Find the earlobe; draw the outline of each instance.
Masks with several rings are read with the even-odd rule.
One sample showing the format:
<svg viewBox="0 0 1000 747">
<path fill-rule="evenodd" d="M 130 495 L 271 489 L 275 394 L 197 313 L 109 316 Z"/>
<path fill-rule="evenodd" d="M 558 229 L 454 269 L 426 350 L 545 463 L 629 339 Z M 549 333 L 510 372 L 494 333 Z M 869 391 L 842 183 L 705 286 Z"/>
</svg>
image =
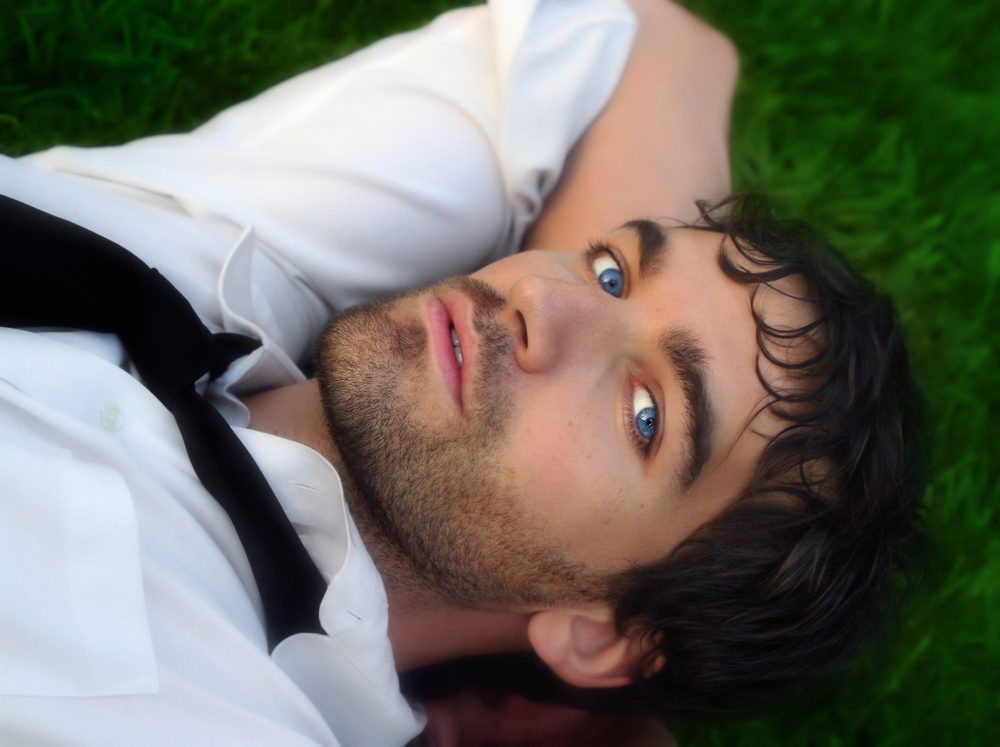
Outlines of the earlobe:
<svg viewBox="0 0 1000 747">
<path fill-rule="evenodd" d="M 639 664 L 642 652 L 636 642 L 618 633 L 615 627 L 613 615 L 609 608 L 601 606 L 575 609 L 544 610 L 534 614 L 528 624 L 529 641 L 538 655 L 558 676 L 571 685 L 588 688 L 617 687 L 628 685 L 633 679 Z"/>
</svg>

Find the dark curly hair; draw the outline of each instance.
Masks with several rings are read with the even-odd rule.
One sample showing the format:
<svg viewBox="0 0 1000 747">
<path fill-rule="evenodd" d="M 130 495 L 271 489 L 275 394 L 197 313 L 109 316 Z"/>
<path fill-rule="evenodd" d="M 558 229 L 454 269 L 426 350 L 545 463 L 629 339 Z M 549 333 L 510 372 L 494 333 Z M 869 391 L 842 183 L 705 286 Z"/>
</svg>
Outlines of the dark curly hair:
<svg viewBox="0 0 1000 747">
<path fill-rule="evenodd" d="M 656 641 L 648 656 L 665 656 L 665 665 L 653 676 L 624 689 L 585 692 L 560 684 L 529 656 L 483 657 L 403 678 L 407 686 L 426 695 L 442 694 L 469 677 L 492 690 L 514 690 L 542 700 L 556 700 L 594 709 L 643 709 L 665 714 L 730 711 L 753 706 L 804 683 L 842 671 L 865 640 L 883 627 L 910 567 L 926 544 L 920 504 L 928 461 L 924 401 L 912 375 L 896 311 L 888 297 L 877 292 L 840 253 L 805 224 L 776 218 L 765 198 L 743 194 L 710 206 L 700 202 L 701 219 L 690 227 L 727 236 L 736 252 L 719 251 L 719 267 L 733 281 L 750 286 L 759 348 L 757 374 L 769 397 L 764 406 L 780 418 L 784 426 L 765 448 L 750 485 L 730 508 L 695 532 L 660 562 L 622 572 L 609 586 L 619 631 Z M 770 326 L 753 303 L 758 291 L 787 279 L 801 279 L 819 315 L 795 330 Z M 808 339 L 808 358 L 782 356 L 782 350 Z M 764 359 L 782 371 L 780 384 L 764 375 Z"/>
<path fill-rule="evenodd" d="M 784 421 L 784 429 L 766 446 L 750 486 L 733 506 L 689 537 L 660 563 L 624 573 L 615 602 L 619 627 L 656 636 L 667 663 L 657 675 L 635 685 L 642 700 L 664 712 L 727 710 L 784 692 L 806 680 L 836 673 L 887 619 L 895 592 L 925 543 L 920 505 L 927 463 L 924 401 L 912 375 L 898 319 L 891 301 L 857 273 L 843 256 L 803 223 L 777 219 L 764 198 L 750 194 L 709 207 L 700 202 L 701 218 L 695 228 L 719 232 L 729 238 L 737 253 L 719 253 L 719 267 L 732 280 L 758 289 L 798 275 L 821 312 L 816 319 L 797 329 L 775 328 L 754 310 L 758 347 L 758 376 L 769 396 L 768 407 Z M 779 350 L 807 336 L 817 350 L 805 360 L 788 360 Z M 762 357 L 791 375 L 792 384 L 777 385 L 761 372 Z"/>
</svg>

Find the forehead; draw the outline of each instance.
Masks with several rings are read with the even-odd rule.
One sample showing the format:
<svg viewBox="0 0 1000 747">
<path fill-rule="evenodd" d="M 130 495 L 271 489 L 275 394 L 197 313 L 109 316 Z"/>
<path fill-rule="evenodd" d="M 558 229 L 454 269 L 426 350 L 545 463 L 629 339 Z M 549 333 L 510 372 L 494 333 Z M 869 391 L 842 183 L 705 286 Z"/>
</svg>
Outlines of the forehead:
<svg viewBox="0 0 1000 747">
<path fill-rule="evenodd" d="M 794 329 L 813 321 L 817 310 L 808 300 L 808 290 L 801 278 L 793 277 L 769 284 L 743 284 L 732 279 L 721 269 L 720 255 L 753 272 L 765 268 L 740 254 L 732 241 L 718 233 L 688 228 L 670 228 L 646 221 L 633 221 L 608 236 L 638 270 L 639 277 L 632 300 L 638 305 L 649 329 L 685 330 L 705 353 L 705 384 L 714 422 L 709 456 L 697 480 L 688 487 L 666 478 L 667 490 L 687 509 L 678 528 L 684 537 L 735 500 L 750 481 L 765 446 L 783 425 L 766 407 L 769 398 L 757 371 L 770 383 L 781 385 L 789 372 L 761 356 L 755 313 L 778 329 Z M 787 361 L 803 357 L 802 340 L 788 345 L 768 345 L 769 352 Z"/>
<path fill-rule="evenodd" d="M 812 322 L 820 312 L 803 277 L 795 274 L 765 283 L 737 282 L 721 268 L 724 260 L 741 270 L 758 273 L 775 269 L 773 264 L 764 264 L 764 256 L 753 251 L 741 252 L 730 238 L 718 232 L 686 227 L 668 227 L 650 220 L 633 220 L 608 235 L 623 252 L 636 278 L 636 300 L 647 306 L 650 317 L 662 316 L 674 323 L 684 322 L 701 329 L 706 339 L 742 339 L 746 344 L 736 347 L 760 352 L 757 337 L 758 319 L 778 330 L 796 330 Z M 790 341 L 781 350 L 771 344 L 767 349 L 778 358 L 790 361 L 803 354 L 798 341 Z M 705 321 L 729 318 L 731 329 L 712 328 Z M 717 361 L 724 363 L 736 357 L 722 349 Z M 801 342 L 807 345 L 811 337 L 805 336 Z"/>
</svg>

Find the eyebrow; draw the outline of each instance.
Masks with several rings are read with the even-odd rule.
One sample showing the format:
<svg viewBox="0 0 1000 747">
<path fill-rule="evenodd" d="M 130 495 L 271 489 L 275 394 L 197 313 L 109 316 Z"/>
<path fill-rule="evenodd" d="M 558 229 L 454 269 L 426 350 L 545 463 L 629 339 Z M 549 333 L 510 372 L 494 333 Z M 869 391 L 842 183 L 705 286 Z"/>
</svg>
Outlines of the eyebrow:
<svg viewBox="0 0 1000 747">
<path fill-rule="evenodd" d="M 685 412 L 685 458 L 678 474 L 682 490 L 689 488 L 699 476 L 711 456 L 716 421 L 706 386 L 708 356 L 705 349 L 690 331 L 680 328 L 669 328 L 662 332 L 659 339 L 660 348 L 674 370 L 681 386 Z M 645 280 L 659 271 L 669 248 L 668 234 L 661 225 L 649 219 L 633 219 L 621 225 L 637 234 L 639 245 L 639 280 Z"/>
<path fill-rule="evenodd" d="M 650 275 L 655 274 L 660 268 L 660 264 L 668 247 L 667 234 L 659 224 L 649 219 L 634 219 L 625 223 L 620 227 L 632 230 L 638 236 L 640 253 L 639 272 L 640 279 L 645 279 Z"/>
<path fill-rule="evenodd" d="M 685 446 L 686 457 L 679 473 L 682 490 L 689 488 L 699 476 L 710 457 L 715 428 L 715 418 L 708 395 L 706 383 L 707 352 L 688 330 L 672 328 L 664 331 L 660 337 L 660 348 L 669 360 L 680 382 L 686 415 Z"/>
</svg>

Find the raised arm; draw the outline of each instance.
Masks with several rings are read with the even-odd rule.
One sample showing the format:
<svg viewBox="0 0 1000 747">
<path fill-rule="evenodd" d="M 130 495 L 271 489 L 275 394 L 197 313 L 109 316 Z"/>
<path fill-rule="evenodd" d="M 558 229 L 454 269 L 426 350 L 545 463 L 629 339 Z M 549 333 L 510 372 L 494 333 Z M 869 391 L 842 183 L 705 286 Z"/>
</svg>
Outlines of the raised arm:
<svg viewBox="0 0 1000 747">
<path fill-rule="evenodd" d="M 571 152 L 558 186 L 547 200 L 545 210 L 524 243 L 523 248 L 577 248 L 596 233 L 604 232 L 638 216 L 692 220 L 697 217 L 694 200 L 722 196 L 730 191 L 728 144 L 730 107 L 738 73 L 736 47 L 724 36 L 682 8 L 666 0 L 628 0 L 639 21 L 639 29 L 622 80 L 605 109 Z"/>
</svg>

